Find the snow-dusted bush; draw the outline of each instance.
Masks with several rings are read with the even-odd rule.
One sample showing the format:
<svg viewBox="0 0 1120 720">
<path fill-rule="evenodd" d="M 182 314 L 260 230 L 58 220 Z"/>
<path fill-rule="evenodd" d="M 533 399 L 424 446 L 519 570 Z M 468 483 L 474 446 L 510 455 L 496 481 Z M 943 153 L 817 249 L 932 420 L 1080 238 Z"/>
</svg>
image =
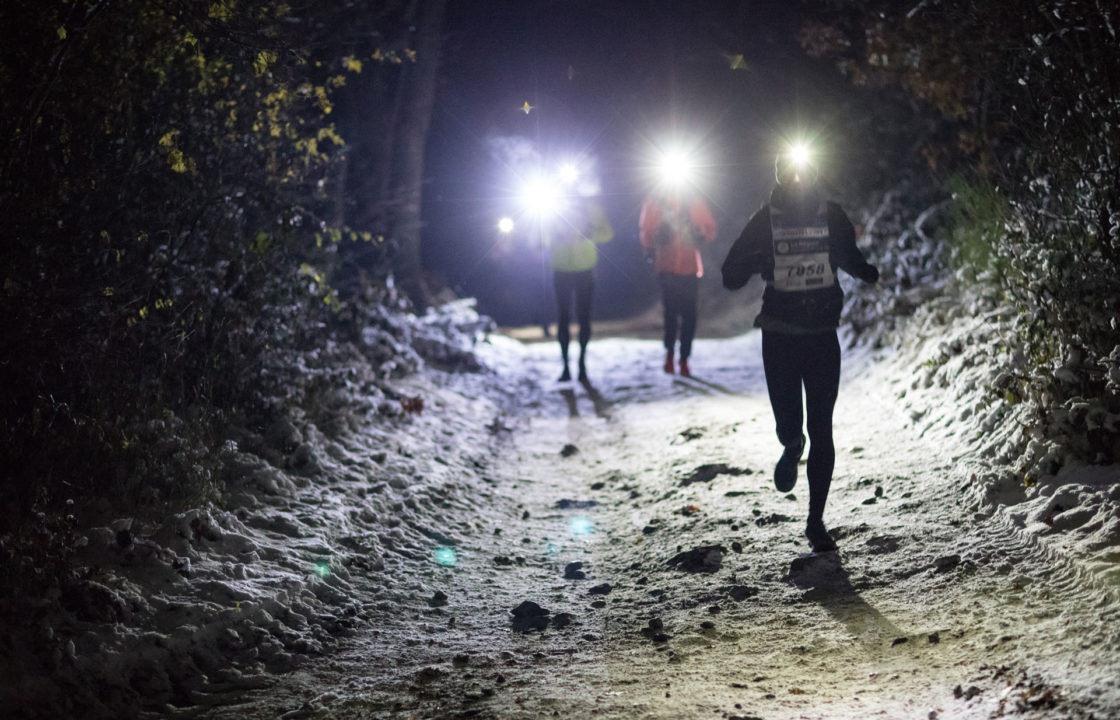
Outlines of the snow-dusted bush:
<svg viewBox="0 0 1120 720">
<path fill-rule="evenodd" d="M 1117 423 L 1120 401 L 1110 380 L 1120 328 L 1120 155 L 1115 128 L 1120 127 L 1120 91 L 1113 72 L 1120 64 L 1120 6 L 1087 0 L 1047 0 L 1027 5 L 999 3 L 920 3 L 910 7 L 888 2 L 833 5 L 805 28 L 804 45 L 814 54 L 829 57 L 859 85 L 896 87 L 912 95 L 934 118 L 935 131 L 918 142 L 921 153 L 951 202 L 940 214 L 944 232 L 934 239 L 951 243 L 951 259 L 965 291 L 1011 310 L 1000 327 L 1009 362 L 990 391 L 991 402 L 1008 405 L 1005 422 L 1021 423 L 1013 465 L 1020 481 L 1032 482 L 1070 460 L 1102 464 L 1120 459 Z M 884 266 L 901 265 L 888 315 L 906 315 L 919 295 L 907 289 L 911 259 L 920 256 L 913 237 L 923 234 L 920 210 L 910 206 L 896 247 L 868 232 Z M 857 323 L 868 300 L 857 300 L 850 309 Z"/>
<path fill-rule="evenodd" d="M 951 236 L 954 262 L 964 276 L 1014 310 L 1007 342 L 1016 347 L 1018 361 L 991 391 L 1010 404 L 1026 403 L 1030 408 L 1022 436 L 1024 446 L 1019 468 L 1028 482 L 1057 471 L 1066 460 L 1097 463 L 1120 461 L 1120 396 L 1111 377 L 1120 325 L 1120 228 L 1092 211 L 1109 203 L 1092 183 L 1076 177 L 1052 177 L 1029 182 L 1026 192 L 1010 198 L 993 185 L 979 182 L 957 184 Z M 1060 445 L 1061 452 L 1043 452 L 1039 448 L 1047 443 Z"/>
</svg>

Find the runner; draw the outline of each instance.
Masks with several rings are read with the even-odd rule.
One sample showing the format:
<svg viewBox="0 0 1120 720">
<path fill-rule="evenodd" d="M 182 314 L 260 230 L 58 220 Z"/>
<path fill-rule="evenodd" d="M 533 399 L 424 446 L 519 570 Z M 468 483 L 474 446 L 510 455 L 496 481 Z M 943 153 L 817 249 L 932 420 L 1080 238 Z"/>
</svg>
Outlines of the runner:
<svg viewBox="0 0 1120 720">
<path fill-rule="evenodd" d="M 722 266 L 723 285 L 732 291 L 743 287 L 754 273 L 766 280 L 762 309 L 754 324 L 762 330 L 763 365 L 778 438 L 784 449 L 774 471 L 775 488 L 788 493 L 796 483 L 797 467 L 804 450 L 803 415 L 810 445 L 807 469 L 810 499 L 805 533 L 815 553 L 837 549 L 822 520 L 835 461 L 832 427 L 833 411 L 838 392 L 841 356 L 836 332 L 844 298 L 835 274 L 837 267 L 870 284 L 878 281 L 879 273 L 856 247 L 854 226 L 839 205 L 821 198 L 815 167 L 792 151 L 776 157 L 776 183 L 769 202 L 753 215 L 729 252 Z"/>
<path fill-rule="evenodd" d="M 578 380 L 583 383 L 589 382 L 586 366 L 586 349 L 591 336 L 591 310 L 593 294 L 593 272 L 598 260 L 597 245 L 610 241 L 613 236 L 613 230 L 602 207 L 592 199 L 578 196 L 572 198 L 573 205 L 560 227 L 548 234 L 549 264 L 552 269 L 558 314 L 557 338 L 560 345 L 563 367 L 559 382 L 570 381 L 569 356 L 571 309 L 574 302 L 579 330 Z"/>
<path fill-rule="evenodd" d="M 639 238 L 642 248 L 651 259 L 661 288 L 664 317 L 664 331 L 663 342 L 666 352 L 664 372 L 674 374 L 674 352 L 679 334 L 679 373 L 686 378 L 690 376 L 689 358 L 697 323 L 697 289 L 703 268 L 699 247 L 714 240 L 717 234 L 717 223 L 703 198 L 685 196 L 682 191 L 675 190 L 652 196 L 644 203 L 639 220 Z"/>
</svg>

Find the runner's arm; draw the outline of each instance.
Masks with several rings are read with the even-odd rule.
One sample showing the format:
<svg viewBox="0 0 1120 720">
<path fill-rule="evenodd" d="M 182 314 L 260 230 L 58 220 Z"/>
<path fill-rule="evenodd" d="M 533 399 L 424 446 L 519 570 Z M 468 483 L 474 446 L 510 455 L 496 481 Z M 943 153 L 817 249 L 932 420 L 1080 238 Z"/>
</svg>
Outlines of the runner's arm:
<svg viewBox="0 0 1120 720">
<path fill-rule="evenodd" d="M 721 267 L 723 286 L 734 291 L 745 286 L 752 275 L 763 272 L 768 266 L 768 255 L 765 247 L 770 241 L 770 216 L 768 206 L 764 206 L 752 216 L 740 235 L 732 246 Z"/>
<path fill-rule="evenodd" d="M 879 279 L 879 272 L 877 268 L 869 263 L 856 245 L 855 229 L 847 215 L 837 204 L 829 202 L 828 207 L 828 214 L 829 230 L 835 252 L 836 265 L 852 276 L 872 284 Z"/>
</svg>

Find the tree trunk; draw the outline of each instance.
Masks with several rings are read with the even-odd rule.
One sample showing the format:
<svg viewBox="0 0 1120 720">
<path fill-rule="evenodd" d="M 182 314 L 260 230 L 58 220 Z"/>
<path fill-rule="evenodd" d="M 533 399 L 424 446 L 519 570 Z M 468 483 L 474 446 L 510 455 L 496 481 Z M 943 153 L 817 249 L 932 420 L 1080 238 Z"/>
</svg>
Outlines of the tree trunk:
<svg viewBox="0 0 1120 720">
<path fill-rule="evenodd" d="M 421 255 L 422 222 L 421 217 L 426 142 L 434 104 L 446 0 L 418 0 L 414 5 L 416 21 L 415 62 L 407 66 L 403 79 L 406 94 L 396 133 L 399 144 L 398 185 L 400 194 L 392 228 L 400 248 L 393 264 L 398 285 L 419 309 L 429 305 L 430 295 L 423 277 Z"/>
</svg>

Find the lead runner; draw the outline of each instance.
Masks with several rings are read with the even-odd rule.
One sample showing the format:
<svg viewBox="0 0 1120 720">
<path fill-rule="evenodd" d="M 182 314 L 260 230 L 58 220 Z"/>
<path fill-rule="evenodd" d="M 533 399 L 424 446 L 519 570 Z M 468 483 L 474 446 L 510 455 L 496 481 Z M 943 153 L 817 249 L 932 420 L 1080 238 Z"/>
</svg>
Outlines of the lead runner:
<svg viewBox="0 0 1120 720">
<path fill-rule="evenodd" d="M 856 247 L 854 226 L 838 204 L 823 199 L 817 187 L 818 172 L 803 146 L 778 154 L 775 164 L 776 184 L 767 203 L 752 216 L 730 250 L 721 268 L 723 285 L 732 291 L 744 287 L 752 276 L 759 273 L 766 283 L 761 311 L 753 324 L 762 331 L 763 365 L 778 438 L 784 449 L 774 469 L 775 488 L 788 493 L 796 483 L 797 467 L 805 447 L 804 423 L 810 446 L 807 468 L 810 500 L 805 533 L 814 553 L 837 550 L 822 520 L 836 460 L 831 424 L 839 385 L 841 356 L 837 333 L 844 297 L 835 273 L 838 268 L 866 282 L 875 283 L 880 275 Z"/>
</svg>

